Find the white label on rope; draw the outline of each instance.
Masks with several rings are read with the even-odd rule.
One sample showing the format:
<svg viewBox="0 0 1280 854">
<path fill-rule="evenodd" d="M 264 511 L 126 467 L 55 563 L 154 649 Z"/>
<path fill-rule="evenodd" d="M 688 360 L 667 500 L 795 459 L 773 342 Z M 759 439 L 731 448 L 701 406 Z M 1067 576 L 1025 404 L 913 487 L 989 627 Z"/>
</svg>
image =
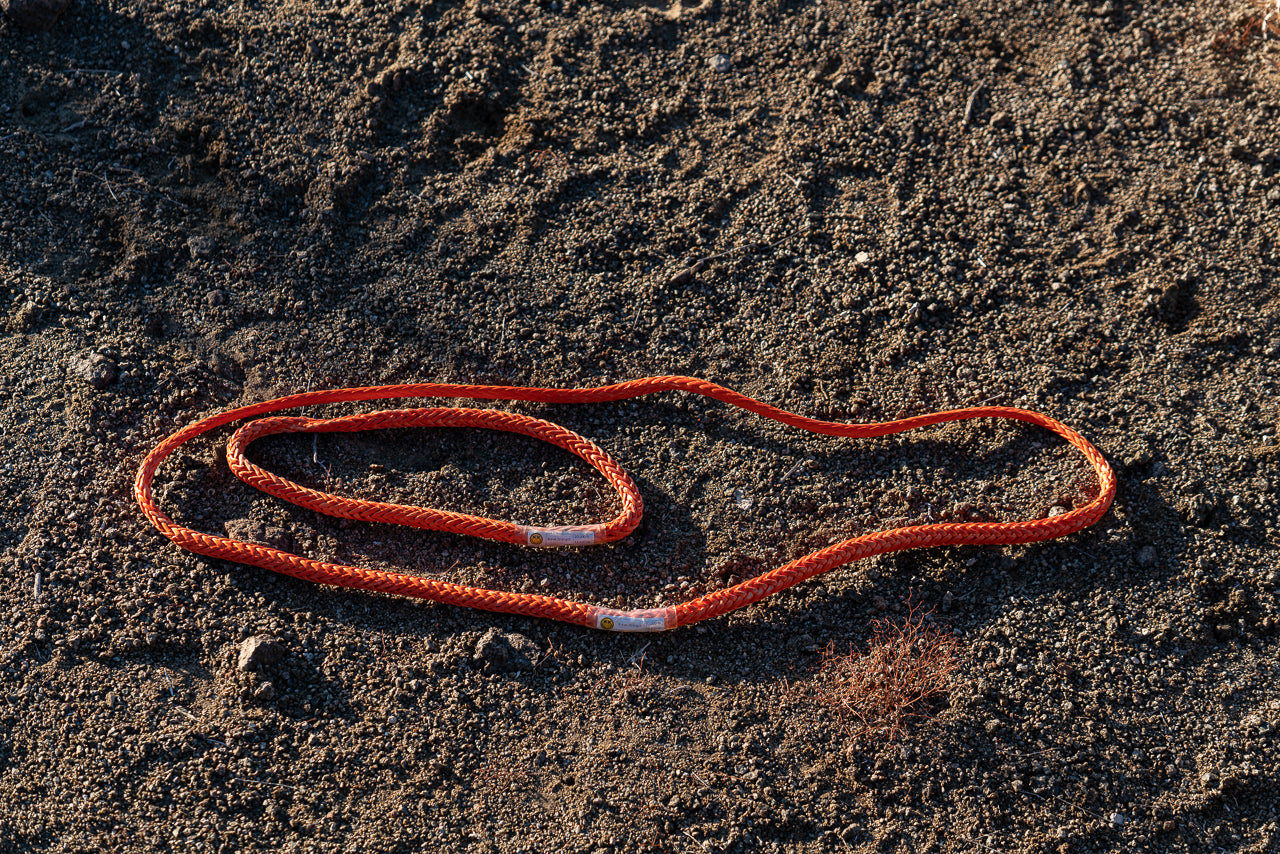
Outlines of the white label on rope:
<svg viewBox="0 0 1280 854">
<path fill-rule="evenodd" d="M 649 632 L 664 631 L 667 627 L 667 614 L 663 611 L 640 611 L 638 612 L 604 612 L 597 615 L 596 624 L 597 629 L 619 632 Z"/>
<path fill-rule="evenodd" d="M 594 529 L 536 528 L 527 528 L 527 543 L 532 546 L 552 548 L 557 547 L 594 545 L 596 541 L 596 535 Z"/>
</svg>

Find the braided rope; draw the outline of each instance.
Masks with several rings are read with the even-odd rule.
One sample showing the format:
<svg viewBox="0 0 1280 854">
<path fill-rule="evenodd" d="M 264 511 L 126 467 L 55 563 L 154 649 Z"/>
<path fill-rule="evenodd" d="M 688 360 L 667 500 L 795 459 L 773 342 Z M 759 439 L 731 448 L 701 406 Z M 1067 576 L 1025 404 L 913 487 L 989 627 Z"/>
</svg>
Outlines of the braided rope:
<svg viewBox="0 0 1280 854">
<path fill-rule="evenodd" d="M 584 389 L 530 388 L 430 383 L 365 387 L 307 392 L 245 406 L 206 417 L 168 436 L 148 454 L 139 468 L 133 492 L 146 518 L 165 536 L 184 549 L 213 558 L 254 565 L 312 582 L 391 593 L 491 611 L 549 618 L 584 626 L 617 631 L 654 631 L 683 626 L 728 613 L 849 562 L 897 550 L 950 545 L 1010 544 L 1042 541 L 1074 533 L 1097 522 L 1110 507 L 1116 491 L 1116 475 L 1099 451 L 1078 433 L 1044 414 L 1010 407 L 988 406 L 934 413 L 877 424 L 852 424 L 824 421 L 794 414 L 709 382 L 691 377 L 664 376 Z M 659 609 L 620 611 L 547 596 L 477 588 L 420 577 L 318 561 L 266 546 L 198 532 L 177 524 L 156 506 L 151 483 L 163 461 L 188 440 L 235 421 L 303 406 L 399 398 L 459 398 L 567 403 L 616 401 L 664 391 L 685 391 L 721 401 L 784 424 L 820 434 L 850 438 L 870 438 L 946 422 L 983 418 L 1011 419 L 1031 423 L 1059 435 L 1085 455 L 1099 479 L 1099 495 L 1086 505 L 1055 517 L 1014 522 L 929 524 L 875 532 L 835 544 L 734 586 L 678 605 Z M 497 410 L 430 408 L 382 411 L 329 419 L 278 417 L 255 420 L 234 432 L 226 452 L 230 469 L 246 483 L 295 504 L 338 517 L 447 531 L 529 546 L 576 546 L 615 541 L 630 534 L 639 523 L 644 503 L 633 481 L 609 455 L 589 440 L 544 420 Z M 476 427 L 518 433 L 551 443 L 578 456 L 602 473 L 618 494 L 623 508 L 612 521 L 592 525 L 537 527 L 440 510 L 339 497 L 304 487 L 265 471 L 244 458 L 244 449 L 257 438 L 280 433 L 349 432 L 397 427 Z"/>
</svg>

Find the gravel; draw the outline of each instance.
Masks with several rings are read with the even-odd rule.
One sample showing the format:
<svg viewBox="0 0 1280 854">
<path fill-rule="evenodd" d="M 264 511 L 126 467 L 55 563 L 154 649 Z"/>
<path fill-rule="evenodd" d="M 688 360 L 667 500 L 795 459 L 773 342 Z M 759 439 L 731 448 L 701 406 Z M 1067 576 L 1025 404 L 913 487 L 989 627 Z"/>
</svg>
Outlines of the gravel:
<svg viewBox="0 0 1280 854">
<path fill-rule="evenodd" d="M 0 514 L 0 851 L 598 852 L 1081 851 L 1268 851 L 1277 846 L 1277 465 L 1280 40 L 1261 37 L 1261 16 L 1242 3 L 702 3 L 228 4 L 73 4 L 47 34 L 0 25 Z M 131 497 L 137 463 L 164 436 L 206 413 L 311 388 L 429 380 L 573 387 L 669 372 L 702 376 L 806 415 L 867 422 L 979 403 L 1034 407 L 1080 430 L 1115 463 L 1121 487 L 1113 512 L 1081 535 L 1039 544 L 895 553 L 841 569 L 711 623 L 644 638 L 332 588 L 180 552 L 144 523 Z M 156 498 L 177 523 L 328 560 L 630 608 L 660 607 L 715 590 L 851 535 L 898 525 L 1039 518 L 1081 506 L 1095 490 L 1088 465 L 1067 445 L 1026 425 L 973 421 L 856 443 L 809 435 L 674 393 L 634 402 L 580 406 L 495 405 L 556 420 L 604 447 L 640 484 L 647 516 L 633 537 L 609 547 L 547 551 L 335 520 L 261 496 L 229 475 L 219 435 L 184 446 L 158 472 Z M 307 487 L 551 526 L 607 519 L 617 511 L 606 484 L 576 458 L 523 437 L 475 431 L 424 430 L 263 438 L 253 461 Z M 818 689 L 824 652 L 866 651 L 877 624 L 901 625 L 914 610 L 954 635 L 964 660 L 945 699 L 922 709 L 899 742 L 852 735 Z M 239 651 L 259 638 L 289 654 L 244 671 Z"/>
</svg>

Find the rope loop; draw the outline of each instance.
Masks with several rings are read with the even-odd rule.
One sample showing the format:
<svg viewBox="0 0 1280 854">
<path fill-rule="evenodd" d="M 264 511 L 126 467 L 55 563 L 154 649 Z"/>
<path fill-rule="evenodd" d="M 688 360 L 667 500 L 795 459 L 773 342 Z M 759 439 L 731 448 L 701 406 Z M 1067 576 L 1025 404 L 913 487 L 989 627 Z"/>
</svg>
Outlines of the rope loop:
<svg viewBox="0 0 1280 854">
<path fill-rule="evenodd" d="M 794 414 L 701 379 L 665 375 L 588 388 L 533 388 L 433 383 L 378 386 L 306 392 L 237 408 L 208 416 L 168 436 L 147 455 L 137 473 L 133 493 L 144 515 L 161 533 L 182 548 L 212 558 L 253 565 L 317 583 L 384 592 L 498 612 L 543 617 L 609 631 L 661 631 L 723 615 L 847 563 L 897 550 L 952 545 L 1011 544 L 1046 540 L 1075 533 L 1097 522 L 1109 509 L 1116 491 L 1115 473 L 1100 452 L 1079 433 L 1042 413 L 1010 407 L 988 406 L 934 413 L 883 423 L 855 424 L 825 421 Z M 870 533 L 829 546 L 729 588 L 666 608 L 620 611 L 554 597 L 477 588 L 421 577 L 318 561 L 270 547 L 204 533 L 178 525 L 154 503 L 152 484 L 161 463 L 186 441 L 227 424 L 289 409 L 335 403 L 404 398 L 460 398 L 558 403 L 598 403 L 676 390 L 705 396 L 809 432 L 848 438 L 870 438 L 946 422 L 982 418 L 1017 419 L 1052 431 L 1083 453 L 1098 477 L 1099 494 L 1085 506 L 1055 517 L 1014 522 L 929 524 Z M 499 410 L 452 408 L 393 409 L 327 419 L 287 416 L 260 418 L 237 429 L 227 445 L 228 466 L 242 481 L 276 497 L 332 516 L 458 533 L 532 547 L 584 546 L 615 541 L 630 534 L 640 522 L 644 502 L 634 482 L 605 451 L 581 436 L 545 420 Z M 475 427 L 518 433 L 544 441 L 577 455 L 602 474 L 618 494 L 622 509 L 614 519 L 598 524 L 538 527 L 436 509 L 346 498 L 310 489 L 261 469 L 243 456 L 246 448 L 259 437 L 289 433 L 350 432 L 398 427 Z"/>
<path fill-rule="evenodd" d="M 227 445 L 227 461 L 232 472 L 245 483 L 285 501 L 334 517 L 444 531 L 516 544 L 542 547 L 581 546 L 612 542 L 629 535 L 640 523 L 644 502 L 634 482 L 608 454 L 585 438 L 545 420 L 498 410 L 434 408 L 430 409 L 389 410 L 322 420 L 298 417 L 265 418 L 250 422 L 236 431 Z M 579 457 L 602 473 L 618 493 L 623 510 L 610 522 L 592 525 L 536 527 L 430 508 L 385 503 L 341 497 L 305 487 L 261 469 L 244 456 L 245 449 L 255 440 L 272 434 L 354 432 L 383 428 L 470 427 L 518 433 L 555 445 Z"/>
</svg>

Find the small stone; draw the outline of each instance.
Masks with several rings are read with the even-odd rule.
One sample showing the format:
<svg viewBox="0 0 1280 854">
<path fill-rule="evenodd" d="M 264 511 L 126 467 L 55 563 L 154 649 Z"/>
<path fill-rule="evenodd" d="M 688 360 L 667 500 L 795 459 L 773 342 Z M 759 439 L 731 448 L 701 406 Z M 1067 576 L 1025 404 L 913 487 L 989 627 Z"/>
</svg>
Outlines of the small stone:
<svg viewBox="0 0 1280 854">
<path fill-rule="evenodd" d="M 116 381 L 118 374 L 118 368 L 115 363 L 102 354 L 94 351 L 89 351 L 72 357 L 70 364 L 70 369 L 72 373 L 89 383 L 93 387 L 100 390 L 104 389 Z"/>
<path fill-rule="evenodd" d="M 217 248 L 216 243 L 213 238 L 206 235 L 194 235 L 187 239 L 188 251 L 193 259 L 207 259 L 213 257 Z"/>
<path fill-rule="evenodd" d="M 1047 515 L 1051 518 L 1064 515 L 1068 512 L 1067 508 L 1060 505 L 1055 505 L 1049 508 Z"/>
<path fill-rule="evenodd" d="M 256 700 L 265 701 L 273 699 L 276 695 L 276 691 L 272 682 L 266 680 L 254 690 L 253 695 Z"/>
<path fill-rule="evenodd" d="M 867 251 L 860 251 L 854 256 L 855 263 L 861 266 L 865 266 L 870 263 L 871 257 Z"/>
<path fill-rule="evenodd" d="M 1002 127 L 1010 124 L 1011 120 L 1009 112 L 1004 111 L 999 111 L 992 115 L 990 122 L 991 127 Z"/>
<path fill-rule="evenodd" d="M 1123 826 L 1127 820 L 1123 814 L 1116 812 L 1111 814 L 1110 818 L 1110 822 L 1113 826 L 1118 827 Z"/>
<path fill-rule="evenodd" d="M 1140 549 L 1136 558 L 1138 564 L 1142 566 L 1152 566 L 1158 561 L 1158 556 L 1154 547 L 1149 545 Z"/>
<path fill-rule="evenodd" d="M 243 641 L 240 647 L 237 665 L 239 670 L 248 672 L 256 670 L 262 666 L 276 663 L 285 656 L 286 651 L 283 645 L 273 638 L 265 637 L 252 637 Z"/>
<path fill-rule="evenodd" d="M 489 674 L 531 670 L 540 652 L 536 643 L 527 637 L 517 633 L 509 632 L 504 633 L 495 628 L 489 628 L 476 643 L 474 661 L 483 662 L 483 672 Z"/>
<path fill-rule="evenodd" d="M 726 73 L 732 70 L 733 65 L 729 56 L 725 54 L 716 54 L 710 58 L 709 65 L 712 70 L 717 73 Z"/>
</svg>

